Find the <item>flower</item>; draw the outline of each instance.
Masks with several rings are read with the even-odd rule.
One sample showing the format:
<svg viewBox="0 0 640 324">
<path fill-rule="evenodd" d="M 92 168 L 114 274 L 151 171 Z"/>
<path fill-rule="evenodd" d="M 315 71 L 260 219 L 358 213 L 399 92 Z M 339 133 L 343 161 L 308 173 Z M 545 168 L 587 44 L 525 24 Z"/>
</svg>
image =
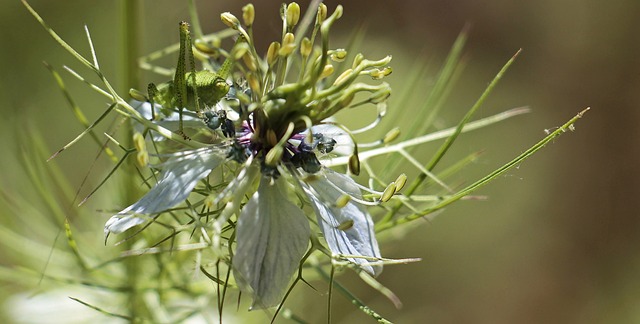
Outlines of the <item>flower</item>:
<svg viewBox="0 0 640 324">
<path fill-rule="evenodd" d="M 198 149 L 177 148 L 161 140 L 154 131 L 146 138 L 157 148 L 175 151 L 151 155 L 160 162 L 152 166 L 159 171 L 157 184 L 139 200 L 111 217 L 105 225 L 105 235 L 117 234 L 144 223 L 184 202 L 196 191 L 200 200 L 187 206 L 186 210 L 194 220 L 203 216 L 213 215 L 215 219 L 211 223 L 214 249 L 218 247 L 224 225 L 231 223 L 236 247 L 230 262 L 235 279 L 241 289 L 253 293 L 252 309 L 276 306 L 282 301 L 293 276 L 308 251 L 311 236 L 321 232 L 333 260 L 346 262 L 374 276 L 382 272 L 381 259 L 371 217 L 366 206 L 381 203 L 375 198 L 364 199 L 359 185 L 348 175 L 323 167 L 321 160 L 336 153 L 349 155 L 349 169 L 354 175 L 359 173 L 357 142 L 347 127 L 328 119 L 343 109 L 372 103 L 378 109 L 379 117 L 383 115 L 390 89 L 387 83 L 372 85 L 356 81 L 363 76 L 371 76 L 375 81 L 389 74 L 391 56 L 375 61 L 365 59 L 361 53 L 355 56 L 352 66 L 335 77 L 330 77 L 335 68 L 330 61 L 341 62 L 346 58 L 347 50 L 328 48 L 328 33 L 331 26 L 342 14 L 342 7 L 338 6 L 333 14 L 327 17 L 325 5 L 320 5 L 311 38 L 304 37 L 298 44 L 293 29 L 299 9 L 297 4 L 287 5 L 285 31 L 282 43 L 272 43 L 265 59 L 257 56 L 249 33 L 232 13 L 224 13 L 222 17 L 229 27 L 238 31 L 239 39 L 230 53 L 232 57 L 242 58 L 243 67 L 236 61 L 237 71 L 227 80 L 231 90 L 215 106 L 197 114 L 202 121 L 191 119 L 185 125 L 195 130 L 194 136 L 204 135 L 213 141 Z M 182 113 L 163 106 L 151 115 L 151 104 L 138 104 L 141 116 L 163 115 L 153 121 L 157 125 L 169 125 L 179 119 L 182 126 Z M 314 37 L 319 32 L 322 46 L 313 49 Z M 293 74 L 289 66 L 296 66 L 298 79 L 290 80 L 288 75 Z M 364 102 L 352 103 L 357 94 L 366 94 Z M 204 206 L 208 212 L 198 213 L 193 206 Z M 136 147 L 143 152 L 148 145 L 140 143 Z M 222 176 L 210 176 L 220 167 Z M 149 161 L 145 151 L 140 161 Z M 218 182 L 213 184 L 208 179 L 217 177 Z"/>
</svg>

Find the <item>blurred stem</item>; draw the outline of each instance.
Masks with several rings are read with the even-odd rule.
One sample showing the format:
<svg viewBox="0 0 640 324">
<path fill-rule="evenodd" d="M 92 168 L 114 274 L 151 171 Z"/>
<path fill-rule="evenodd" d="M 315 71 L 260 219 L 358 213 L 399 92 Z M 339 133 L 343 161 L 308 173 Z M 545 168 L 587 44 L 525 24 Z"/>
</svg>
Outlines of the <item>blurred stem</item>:
<svg viewBox="0 0 640 324">
<path fill-rule="evenodd" d="M 140 31 L 138 21 L 140 4 L 140 0 L 119 0 L 118 3 L 121 20 L 121 29 L 120 33 L 121 51 L 120 59 L 121 71 L 120 93 L 127 94 L 130 88 L 137 88 L 139 84 L 139 72 L 137 60 L 139 56 L 138 44 L 140 39 L 139 34 Z M 128 299 L 129 313 L 132 318 L 145 318 L 146 309 L 144 299 L 138 288 L 140 283 L 139 276 L 142 272 L 140 258 L 127 258 L 125 261 L 126 265 L 128 282 L 126 284 L 129 288 Z M 134 177 L 125 177 L 123 185 L 124 192 L 123 194 L 125 201 L 135 201 L 137 196 L 135 186 L 133 182 Z M 130 123 L 124 123 L 125 127 L 125 147 L 132 147 L 132 131 Z M 129 169 L 134 167 L 129 163 L 123 165 L 125 174 L 130 174 Z M 123 248 L 127 250 L 131 248 L 132 241 L 127 240 Z"/>
<path fill-rule="evenodd" d="M 128 93 L 130 88 L 137 88 L 139 84 L 139 70 L 137 64 L 137 60 L 139 56 L 139 52 L 138 43 L 140 39 L 139 32 L 138 16 L 140 5 L 139 0 L 119 0 L 119 8 L 122 21 L 121 38 L 121 53 L 120 57 L 121 61 L 121 86 L 120 93 Z"/>
</svg>

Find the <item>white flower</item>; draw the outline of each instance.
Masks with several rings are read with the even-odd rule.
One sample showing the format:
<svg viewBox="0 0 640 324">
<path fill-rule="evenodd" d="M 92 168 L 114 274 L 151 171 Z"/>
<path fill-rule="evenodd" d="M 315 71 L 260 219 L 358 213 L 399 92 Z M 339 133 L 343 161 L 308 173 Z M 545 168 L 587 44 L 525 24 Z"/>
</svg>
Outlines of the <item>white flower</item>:
<svg viewBox="0 0 640 324">
<path fill-rule="evenodd" d="M 236 248 L 232 263 L 235 278 L 242 290 L 253 293 L 252 309 L 272 307 L 278 305 L 283 299 L 293 275 L 300 265 L 301 260 L 308 248 L 310 233 L 310 225 L 302 209 L 289 200 L 293 188 L 303 188 L 315 212 L 319 227 L 334 257 L 354 263 L 372 275 L 378 275 L 382 269 L 382 265 L 371 265 L 371 260 L 379 259 L 380 255 L 371 218 L 365 207 L 351 200 L 339 208 L 334 204 L 338 198 L 347 195 L 357 200 L 361 199 L 360 189 L 350 177 L 325 168 L 308 177 L 304 167 L 294 167 L 289 161 L 287 166 L 279 164 L 276 171 L 269 169 L 263 172 L 258 188 L 244 206 L 237 202 L 250 193 L 252 177 L 240 170 L 237 177 L 216 199 L 216 204 L 226 199 L 227 194 L 235 197 L 229 204 L 231 213 L 238 215 L 236 226 Z M 110 218 L 105 225 L 105 234 L 120 233 L 150 220 L 150 215 L 161 213 L 183 202 L 201 180 L 222 163 L 231 160 L 219 146 L 173 154 L 168 160 L 157 167 L 162 169 L 158 183 L 141 199 Z M 242 170 L 258 170 L 260 161 L 250 159 Z M 284 178 L 297 180 L 300 186 L 290 185 Z M 340 228 L 345 223 L 353 224 L 348 228 Z M 287 177 L 279 176 L 286 171 Z M 239 147 L 229 147 L 230 151 Z"/>
</svg>

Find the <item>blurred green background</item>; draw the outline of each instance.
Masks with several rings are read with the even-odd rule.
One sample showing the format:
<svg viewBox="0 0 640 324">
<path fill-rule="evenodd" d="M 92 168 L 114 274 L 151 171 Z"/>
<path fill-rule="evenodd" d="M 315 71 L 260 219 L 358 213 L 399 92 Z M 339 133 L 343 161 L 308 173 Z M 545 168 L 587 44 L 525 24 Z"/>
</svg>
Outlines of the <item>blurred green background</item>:
<svg viewBox="0 0 640 324">
<path fill-rule="evenodd" d="M 607 2 L 595 0 L 543 1 L 363 1 L 344 2 L 345 12 L 334 33 L 348 35 L 360 25 L 367 26 L 364 47 L 373 58 L 392 53 L 394 73 L 389 80 L 396 94 L 408 87 L 417 87 L 409 104 L 400 108 L 390 101 L 390 112 L 410 116 L 424 94 L 421 87 L 404 82 L 411 70 L 428 63 L 432 72 L 423 82 L 426 89 L 464 24 L 472 24 L 465 57 L 466 68 L 437 122 L 444 127 L 455 125 L 499 69 L 521 47 L 524 51 L 476 117 L 488 116 L 513 107 L 529 106 L 533 112 L 462 137 L 456 144 L 451 158 L 483 150 L 481 158 L 464 172 L 467 184 L 506 162 L 546 135 L 544 131 L 558 126 L 589 105 L 592 109 L 571 134 L 564 135 L 514 170 L 477 193 L 490 197 L 485 201 L 462 201 L 447 209 L 432 222 L 416 222 L 406 236 L 381 244 L 382 254 L 391 258 L 420 257 L 423 262 L 386 268 L 379 280 L 401 297 L 405 308 L 399 310 L 365 284 L 347 284 L 371 306 L 391 320 L 403 323 L 428 321 L 434 323 L 640 323 L 640 212 L 640 178 L 638 170 L 640 152 L 640 2 L 633 0 Z M 40 203 L 20 167 L 20 155 L 28 150 L 23 142 L 31 126 L 44 133 L 47 146 L 52 153 L 81 131 L 49 72 L 40 64 L 43 59 L 59 69 L 65 63 L 77 68 L 72 58 L 49 37 L 17 0 L 3 0 L 0 4 L 0 108 L 3 117 L 0 121 L 0 183 L 7 194 Z M 121 22 L 115 1 L 30 1 L 33 6 L 60 35 L 84 54 L 88 53 L 82 25 L 88 24 L 105 74 L 119 85 L 119 30 Z M 141 53 L 147 53 L 177 41 L 176 23 L 189 17 L 183 1 L 143 1 Z M 93 161 L 96 151 L 94 143 L 86 140 L 57 159 L 77 189 Z M 217 16 L 224 10 L 240 15 L 244 1 L 199 1 L 200 17 L 206 33 L 223 27 Z M 257 23 L 264 38 L 263 48 L 280 34 L 281 23 L 277 19 L 278 1 L 256 1 Z M 325 298 L 304 287 L 290 305 L 312 322 L 325 321 Z M 93 120 L 104 109 L 103 100 L 71 78 L 66 78 L 71 93 Z M 346 323 L 367 319 L 341 296 L 334 296 L 333 321 Z M 15 225 L 14 218 L 29 219 L 29 212 L 17 213 L 3 207 L 0 216 L 2 225 L 17 233 L 29 233 L 29 227 Z M 94 234 L 99 237 L 106 215 L 96 213 Z M 58 229 L 53 229 L 50 237 L 33 237 L 44 244 L 53 241 Z M 24 287 L 2 284 L 0 289 L 14 292 Z M 0 250 L 0 264 L 13 261 Z M 338 2 L 325 1 L 331 12 Z M 426 158 L 436 146 L 425 147 Z M 84 208 L 106 208 L 99 205 Z"/>
</svg>

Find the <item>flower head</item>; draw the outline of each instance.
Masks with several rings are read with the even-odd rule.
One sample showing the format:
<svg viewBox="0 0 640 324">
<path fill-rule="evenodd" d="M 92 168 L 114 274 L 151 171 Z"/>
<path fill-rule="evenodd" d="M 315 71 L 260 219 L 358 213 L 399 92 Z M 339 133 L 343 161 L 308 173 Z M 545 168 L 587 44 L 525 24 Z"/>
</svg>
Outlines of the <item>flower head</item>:
<svg viewBox="0 0 640 324">
<path fill-rule="evenodd" d="M 381 273 L 380 254 L 367 205 L 375 205 L 379 201 L 363 199 L 360 186 L 349 176 L 324 167 L 321 162 L 325 157 L 346 153 L 350 158 L 350 171 L 356 175 L 359 171 L 357 144 L 348 128 L 328 119 L 343 109 L 369 103 L 383 111 L 390 89 L 386 82 L 373 85 L 357 81 L 364 76 L 380 79 L 389 73 L 390 56 L 373 62 L 357 54 L 351 67 L 336 75 L 333 63 L 345 61 L 347 50 L 329 48 L 328 35 L 331 25 L 343 14 L 341 5 L 328 17 L 324 5 L 320 6 L 310 38 L 293 30 L 299 21 L 300 7 L 294 3 L 285 7 L 283 40 L 272 44 L 265 58 L 257 56 L 250 30 L 253 20 L 253 8 L 245 9 L 243 18 L 245 26 L 232 14 L 224 13 L 221 20 L 238 33 L 238 40 L 229 55 L 239 58 L 228 82 L 231 89 L 222 101 L 198 116 L 204 121 L 193 125 L 198 118 L 185 116 L 185 125 L 195 130 L 195 135 L 206 133 L 214 141 L 199 149 L 179 149 L 171 153 L 161 153 L 151 156 L 160 161 L 152 167 L 159 171 L 156 185 L 141 199 L 110 218 L 105 227 L 106 234 L 123 232 L 179 205 L 196 193 L 201 202 L 190 202 L 186 210 L 195 218 L 212 215 L 213 245 L 218 245 L 225 225 L 231 223 L 236 244 L 231 263 L 235 279 L 241 289 L 252 292 L 254 299 L 253 308 L 273 307 L 282 301 L 293 275 L 310 248 L 310 237 L 320 231 L 334 260 L 347 262 L 372 275 Z M 172 107 L 153 107 L 147 103 L 139 105 L 142 115 L 164 115 L 154 121 L 159 124 L 175 122 L 178 112 L 172 112 Z M 216 168 L 230 169 L 213 184 L 211 175 Z M 357 94 L 366 94 L 364 102 L 352 103 Z M 208 211 L 200 215 L 193 206 L 201 205 Z M 148 136 L 157 145 L 162 142 L 158 137 Z M 320 38 L 320 46 L 314 46 L 316 36 Z M 175 148 L 165 143 L 166 148 Z"/>
</svg>

